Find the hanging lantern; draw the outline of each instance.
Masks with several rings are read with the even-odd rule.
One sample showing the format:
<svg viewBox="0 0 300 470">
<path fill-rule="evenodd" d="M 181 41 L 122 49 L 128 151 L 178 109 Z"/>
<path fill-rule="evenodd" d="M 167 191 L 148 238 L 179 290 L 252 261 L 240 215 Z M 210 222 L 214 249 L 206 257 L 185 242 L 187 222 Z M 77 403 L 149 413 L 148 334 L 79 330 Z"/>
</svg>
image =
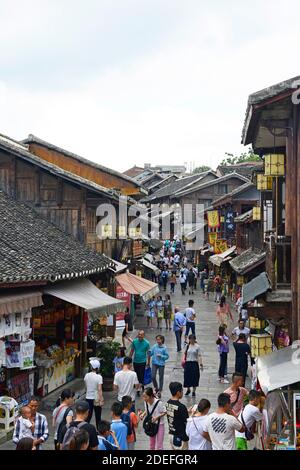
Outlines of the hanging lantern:
<svg viewBox="0 0 300 470">
<path fill-rule="evenodd" d="M 272 353 L 272 338 L 270 335 L 266 334 L 256 334 L 254 335 L 250 335 L 251 347 L 251 356 L 254 357 L 264 356 L 268 354 Z"/>
<path fill-rule="evenodd" d="M 260 219 L 261 221 L 261 208 L 259 207 L 253 207 L 253 216 L 252 214 L 253 220 L 259 221 Z"/>
<path fill-rule="evenodd" d="M 112 225 L 106 224 L 102 226 L 102 236 L 103 238 L 107 238 L 112 237 Z"/>
<path fill-rule="evenodd" d="M 257 177 L 257 189 L 263 191 L 272 190 L 272 177 L 270 176 L 266 176 L 262 174 L 258 174 Z"/>
<path fill-rule="evenodd" d="M 265 176 L 284 176 L 285 172 L 284 164 L 285 162 L 285 158 L 284 154 L 268 154 L 266 155 L 265 156 Z"/>
<path fill-rule="evenodd" d="M 135 227 L 133 228 L 129 228 L 129 236 L 132 238 L 136 237 L 136 229 Z"/>
<path fill-rule="evenodd" d="M 126 226 L 119 226 L 119 231 L 118 229 L 119 235 L 119 237 L 126 237 Z"/>
<path fill-rule="evenodd" d="M 249 319 L 249 325 L 250 329 L 262 330 L 262 329 L 266 328 L 267 324 L 266 320 L 261 320 L 256 317 L 250 316 Z"/>
</svg>

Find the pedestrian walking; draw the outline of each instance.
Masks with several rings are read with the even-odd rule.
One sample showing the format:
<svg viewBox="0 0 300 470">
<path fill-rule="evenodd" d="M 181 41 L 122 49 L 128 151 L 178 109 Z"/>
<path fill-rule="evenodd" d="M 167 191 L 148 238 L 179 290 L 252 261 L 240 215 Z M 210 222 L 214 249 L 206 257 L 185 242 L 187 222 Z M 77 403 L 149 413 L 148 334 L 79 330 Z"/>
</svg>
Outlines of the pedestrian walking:
<svg viewBox="0 0 300 470">
<path fill-rule="evenodd" d="M 168 282 L 169 274 L 167 270 L 167 268 L 165 268 L 162 273 L 162 276 L 163 288 L 165 292 L 167 287 Z M 169 259 L 168 257 L 168 262 L 167 267 L 169 264 Z"/>
<path fill-rule="evenodd" d="M 245 384 L 248 369 L 249 359 L 249 358 L 251 354 L 251 349 L 249 345 L 247 342 L 246 335 L 242 333 L 240 333 L 238 337 L 237 341 L 233 342 L 233 346 L 235 350 L 236 355 L 235 364 L 235 372 L 238 372 L 242 374 L 244 378 L 244 382 Z"/>
<path fill-rule="evenodd" d="M 173 325 L 173 330 L 175 334 L 177 346 L 177 352 L 180 352 L 182 348 L 182 334 L 186 325 L 186 319 L 184 315 L 180 312 L 179 308 L 176 307 L 175 310 Z"/>
<path fill-rule="evenodd" d="M 127 442 L 128 450 L 134 450 L 136 441 L 136 429 L 138 428 L 139 418 L 132 410 L 133 403 L 131 396 L 124 396 L 122 399 L 123 411 L 121 417 L 122 421 L 127 427 Z"/>
<path fill-rule="evenodd" d="M 228 324 L 229 318 L 233 323 L 233 317 L 231 312 L 230 307 L 226 300 L 225 296 L 222 296 L 219 304 L 216 311 L 218 321 L 220 326 L 227 326 Z"/>
<path fill-rule="evenodd" d="M 157 298 L 156 305 L 156 309 L 157 325 L 157 329 L 162 330 L 162 328 L 161 323 L 164 317 L 164 306 L 162 296 L 158 296 Z"/>
<path fill-rule="evenodd" d="M 179 277 L 179 281 L 181 288 L 182 295 L 185 295 L 187 279 L 185 274 L 182 270 Z"/>
<path fill-rule="evenodd" d="M 120 347 L 117 352 L 117 354 L 113 361 L 114 365 L 114 373 L 120 372 L 123 368 L 123 364 L 125 356 L 125 350 L 127 350 L 123 347 Z"/>
<path fill-rule="evenodd" d="M 223 393 L 218 396 L 218 407 L 216 411 L 208 416 L 203 428 L 203 436 L 207 439 L 211 441 L 213 450 L 235 450 L 235 431 L 244 432 L 244 425 L 234 416 L 232 414 L 230 403 L 230 399 L 229 394 Z"/>
<path fill-rule="evenodd" d="M 123 405 L 118 402 L 112 403 L 111 410 L 112 419 L 111 424 L 111 431 L 114 432 L 116 439 L 118 442 L 120 450 L 128 450 L 127 436 L 128 430 L 127 432 L 127 427 L 122 421 L 121 417 L 123 410 Z M 115 444 L 115 441 L 112 435 L 110 435 L 107 440 L 112 444 Z"/>
<path fill-rule="evenodd" d="M 203 372 L 203 364 L 201 352 L 199 344 L 198 344 L 194 335 L 189 335 L 189 342 L 185 348 L 184 357 L 184 388 L 187 388 L 185 395 L 189 395 L 191 392 L 191 388 L 193 388 L 192 396 L 195 397 L 196 395 L 196 389 L 199 385 L 200 377 L 200 368 Z"/>
<path fill-rule="evenodd" d="M 245 334 L 247 341 L 250 335 L 250 328 L 246 327 L 245 325 L 245 321 L 243 320 L 239 320 L 238 322 L 238 326 L 233 329 L 232 334 L 232 339 L 236 341 L 240 334 Z"/>
<path fill-rule="evenodd" d="M 75 419 L 70 423 L 66 424 L 61 434 L 59 443 L 62 450 L 68 450 L 70 443 L 72 439 L 80 430 L 84 430 L 88 433 L 89 437 L 89 441 L 88 450 L 98 450 L 98 439 L 96 430 L 95 426 L 91 425 L 87 421 L 90 411 L 89 405 L 87 401 L 82 401 L 75 403 Z"/>
<path fill-rule="evenodd" d="M 21 439 L 26 438 L 33 438 L 34 428 L 34 423 L 32 419 L 32 415 L 31 410 L 29 406 L 23 406 L 20 411 L 20 415 L 17 419 L 15 426 L 15 433 L 18 428 L 18 438 L 12 438 L 16 445 Z"/>
<path fill-rule="evenodd" d="M 139 381 L 136 372 L 132 370 L 132 357 L 125 357 L 123 363 L 123 367 L 122 371 L 116 373 L 114 377 L 114 384 L 113 382 L 114 390 L 118 390 L 118 401 L 122 403 L 122 398 L 125 396 L 131 396 L 133 402 L 133 406 L 132 408 L 134 412 L 135 404 L 136 392 L 139 388 Z"/>
<path fill-rule="evenodd" d="M 249 402 L 244 408 L 241 412 L 238 418 L 240 422 L 244 425 L 246 432 L 241 433 L 241 432 L 236 431 L 235 435 L 236 437 L 236 450 L 248 450 L 248 446 L 247 442 L 254 440 L 257 429 L 257 424 L 262 421 L 263 415 L 259 408 L 260 400 L 260 393 L 256 390 L 250 390 L 249 395 Z"/>
<path fill-rule="evenodd" d="M 177 382 L 172 382 L 169 384 L 169 388 L 171 395 L 171 399 L 167 402 L 166 406 L 168 423 L 169 427 L 170 443 L 172 450 L 188 450 L 188 441 L 189 439 L 186 433 L 186 426 L 189 415 L 188 411 L 185 405 L 180 402 L 183 396 L 183 387 L 181 383 Z"/>
<path fill-rule="evenodd" d="M 214 279 L 213 283 L 214 283 L 215 292 L 215 296 L 214 301 L 216 302 L 220 302 L 220 300 L 222 293 L 222 280 L 220 275 L 217 275 Z"/>
<path fill-rule="evenodd" d="M 95 410 L 95 414 L 96 428 L 101 420 L 102 408 L 104 404 L 103 392 L 102 391 L 103 378 L 99 372 L 100 368 L 100 364 L 99 360 L 95 359 L 90 359 L 90 363 L 91 371 L 85 375 L 84 379 L 86 390 L 86 400 L 89 404 L 90 412 L 87 419 L 87 421 L 89 424 Z"/>
<path fill-rule="evenodd" d="M 232 375 L 232 385 L 223 392 L 230 396 L 230 401 L 231 405 L 232 413 L 235 417 L 238 417 L 240 413 L 243 408 L 244 403 L 244 399 L 248 396 L 248 390 L 244 386 L 244 378 L 242 374 L 237 372 Z"/>
<path fill-rule="evenodd" d="M 211 403 L 206 399 L 201 399 L 195 411 L 192 412 L 191 417 L 187 421 L 186 433 L 189 438 L 188 447 L 189 450 L 212 450 L 211 444 L 208 440 L 203 437 L 203 428 L 207 420 L 207 417 L 211 407 Z"/>
<path fill-rule="evenodd" d="M 189 289 L 189 295 L 194 294 L 195 280 L 196 278 L 195 273 L 192 266 L 188 272 L 187 277 Z"/>
<path fill-rule="evenodd" d="M 30 415 L 28 410 L 24 412 L 25 419 L 22 415 L 22 418 L 30 421 L 33 428 L 32 427 L 33 446 L 38 450 L 42 450 L 42 444 L 49 438 L 48 423 L 46 417 L 38 411 L 40 405 L 40 401 L 39 397 L 31 397 L 28 406 L 30 410 Z M 19 418 L 16 422 L 14 431 L 13 436 L 13 441 L 16 445 L 23 438 L 21 425 L 21 421 Z"/>
<path fill-rule="evenodd" d="M 149 355 L 152 359 L 152 382 L 156 393 L 159 398 L 161 397 L 161 393 L 163 389 L 164 380 L 165 364 L 169 358 L 169 354 L 167 348 L 164 343 L 165 343 L 165 338 L 161 335 L 156 335 L 156 344 L 149 350 Z M 159 374 L 159 384 L 158 386 L 157 379 L 157 371 Z"/>
<path fill-rule="evenodd" d="M 143 425 L 145 431 L 150 437 L 150 450 L 163 450 L 163 444 L 164 440 L 165 428 L 164 418 L 166 414 L 166 406 L 162 403 L 160 399 L 155 397 L 153 389 L 149 387 L 144 390 L 143 396 L 145 411 L 143 412 L 140 411 L 140 419 L 144 420 Z"/>
<path fill-rule="evenodd" d="M 56 407 L 53 412 L 53 416 L 52 425 L 54 429 L 54 446 L 55 450 L 59 450 L 58 437 L 62 431 L 63 427 L 67 424 L 71 423 L 73 419 L 74 413 L 72 407 L 74 404 L 74 399 L 75 393 L 70 389 L 66 389 L 62 391 L 60 399 L 56 402 Z"/>
<path fill-rule="evenodd" d="M 129 335 L 129 325 L 131 320 L 130 315 L 129 309 L 127 306 L 126 311 L 124 318 L 125 325 L 124 329 L 122 333 L 122 344 L 124 348 L 126 347 L 125 340 L 125 339 L 131 343 L 132 341 L 132 340 Z"/>
<path fill-rule="evenodd" d="M 148 301 L 147 306 L 147 327 L 153 329 L 153 319 L 155 316 L 155 312 L 156 304 L 155 297 L 152 297 L 152 299 Z"/>
<path fill-rule="evenodd" d="M 167 294 L 165 298 L 164 305 L 164 316 L 166 328 L 166 330 L 172 330 L 171 325 L 172 309 L 172 305 L 171 298 L 169 294 Z"/>
<path fill-rule="evenodd" d="M 220 326 L 219 329 L 219 335 L 217 340 L 216 343 L 218 347 L 218 352 L 220 357 L 220 361 L 218 374 L 219 380 L 222 383 L 229 383 L 229 382 L 225 377 L 227 369 L 227 359 L 229 351 L 229 339 L 227 335 L 226 334 L 226 330 L 224 326 Z"/>
<path fill-rule="evenodd" d="M 150 348 L 150 343 L 145 338 L 145 333 L 142 329 L 138 333 L 137 338 L 134 339 L 131 345 L 130 357 L 133 357 L 133 366 L 138 378 L 141 389 L 144 390 L 144 380 L 145 368 L 150 366 L 150 357 L 148 357 L 148 351 Z M 138 390 L 138 397 L 140 393 Z"/>
<path fill-rule="evenodd" d="M 194 336 L 196 336 L 195 325 L 196 318 L 196 314 L 194 308 L 194 300 L 190 299 L 188 303 L 188 308 L 185 310 L 186 324 L 185 343 L 187 340 L 190 330 Z"/>
<path fill-rule="evenodd" d="M 173 295 L 175 292 L 175 287 L 177 283 L 177 281 L 176 272 L 172 272 L 170 279 L 170 290 Z"/>
</svg>

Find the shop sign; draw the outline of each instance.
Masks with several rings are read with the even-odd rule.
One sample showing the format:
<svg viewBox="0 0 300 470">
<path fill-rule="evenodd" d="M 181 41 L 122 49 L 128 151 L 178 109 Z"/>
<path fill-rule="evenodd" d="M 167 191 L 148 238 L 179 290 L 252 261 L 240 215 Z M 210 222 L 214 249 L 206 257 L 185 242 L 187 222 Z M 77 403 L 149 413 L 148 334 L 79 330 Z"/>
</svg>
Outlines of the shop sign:
<svg viewBox="0 0 300 470">
<path fill-rule="evenodd" d="M 228 249 L 227 242 L 228 241 L 221 239 L 217 239 L 215 243 L 215 252 L 216 254 L 220 254 L 224 252 Z"/>
<path fill-rule="evenodd" d="M 218 238 L 218 233 L 216 232 L 210 232 L 209 234 L 208 232 L 208 237 L 209 243 L 211 246 L 215 246 L 215 244 Z"/>
<path fill-rule="evenodd" d="M 219 213 L 218 211 L 208 211 L 207 213 L 208 223 L 208 227 L 213 228 L 217 228 L 220 226 Z"/>
<path fill-rule="evenodd" d="M 225 217 L 225 232 L 228 238 L 234 234 L 235 230 L 234 216 L 234 212 L 232 210 L 228 210 Z"/>
<path fill-rule="evenodd" d="M 128 292 L 124 291 L 122 287 L 118 284 L 117 283 L 116 290 L 116 297 L 118 300 L 122 300 L 129 309 L 130 309 L 131 300 L 131 296 Z M 118 312 L 116 316 L 116 321 L 120 321 L 123 320 L 125 315 L 124 312 Z"/>
<path fill-rule="evenodd" d="M 22 345 L 21 346 L 20 353 L 20 369 L 29 369 L 33 367 L 34 367 L 34 356 L 35 342 L 32 340 L 20 344 Z"/>
</svg>

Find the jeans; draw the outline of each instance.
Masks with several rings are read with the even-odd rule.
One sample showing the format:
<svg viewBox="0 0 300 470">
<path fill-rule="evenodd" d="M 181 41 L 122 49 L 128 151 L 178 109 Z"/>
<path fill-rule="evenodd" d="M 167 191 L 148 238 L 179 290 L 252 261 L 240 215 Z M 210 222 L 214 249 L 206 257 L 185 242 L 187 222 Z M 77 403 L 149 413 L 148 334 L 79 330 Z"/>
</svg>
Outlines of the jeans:
<svg viewBox="0 0 300 470">
<path fill-rule="evenodd" d="M 164 374 L 165 366 L 160 366 L 152 363 L 152 381 L 153 385 L 156 390 L 161 391 L 163 390 L 164 378 Z M 157 370 L 159 374 L 159 388 L 158 386 L 156 378 L 157 374 Z"/>
<path fill-rule="evenodd" d="M 181 291 L 183 295 L 185 294 L 186 286 L 183 282 L 181 285 Z"/>
<path fill-rule="evenodd" d="M 181 343 L 182 331 L 181 329 L 177 331 L 175 331 L 175 333 L 177 345 L 177 352 L 181 351 Z"/>
<path fill-rule="evenodd" d="M 195 322 L 187 322 L 186 325 L 186 331 L 185 335 L 188 336 L 189 334 L 190 329 L 192 333 L 195 337 Z"/>
<path fill-rule="evenodd" d="M 174 293 L 175 291 L 175 284 L 173 283 L 170 284 L 171 290 L 171 292 Z"/>
<path fill-rule="evenodd" d="M 93 415 L 93 411 L 95 411 L 95 415 L 96 427 L 98 430 L 98 426 L 101 420 L 102 408 L 103 407 L 98 406 L 94 406 L 94 399 L 86 399 L 89 405 L 89 414 L 86 420 L 89 424 L 91 420 Z"/>
<path fill-rule="evenodd" d="M 150 438 L 150 450 L 163 450 L 164 433 L 165 433 L 164 427 L 164 423 L 160 423 L 159 427 L 158 432 L 155 436 L 151 437 Z"/>
<path fill-rule="evenodd" d="M 181 447 L 178 447 L 174 446 L 173 441 L 174 436 L 172 435 L 170 435 L 170 441 L 171 449 L 174 450 L 178 450 L 176 451 L 183 450 L 188 450 L 188 441 L 182 441 L 182 443 Z"/>
<path fill-rule="evenodd" d="M 224 352 L 220 354 L 220 361 L 219 372 L 219 376 L 220 378 L 224 378 L 225 372 L 227 368 L 227 359 L 228 353 Z"/>
</svg>

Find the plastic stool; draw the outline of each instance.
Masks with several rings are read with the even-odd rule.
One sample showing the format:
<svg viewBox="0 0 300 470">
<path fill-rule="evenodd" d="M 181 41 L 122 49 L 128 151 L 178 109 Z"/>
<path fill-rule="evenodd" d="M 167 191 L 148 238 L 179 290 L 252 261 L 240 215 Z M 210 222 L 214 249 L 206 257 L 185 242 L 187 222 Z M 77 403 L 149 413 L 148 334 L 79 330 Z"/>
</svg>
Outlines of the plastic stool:
<svg viewBox="0 0 300 470">
<path fill-rule="evenodd" d="M 11 429 L 11 427 L 13 427 L 15 423 L 16 415 L 18 405 L 16 401 L 12 398 L 7 396 L 3 396 L 1 397 L 0 398 L 0 425 L 4 425 L 4 430 L 7 431 Z"/>
</svg>

